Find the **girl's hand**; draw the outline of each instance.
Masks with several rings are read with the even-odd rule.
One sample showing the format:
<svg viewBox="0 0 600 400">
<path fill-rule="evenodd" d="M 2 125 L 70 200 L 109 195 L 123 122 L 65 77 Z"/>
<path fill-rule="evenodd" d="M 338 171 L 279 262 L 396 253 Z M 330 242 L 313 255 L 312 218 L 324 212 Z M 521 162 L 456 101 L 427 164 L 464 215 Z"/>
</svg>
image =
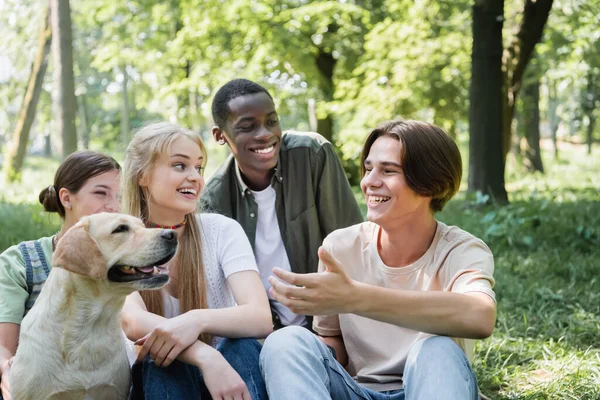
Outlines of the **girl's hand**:
<svg viewBox="0 0 600 400">
<path fill-rule="evenodd" d="M 9 376 L 10 368 L 12 364 L 13 358 L 9 358 L 11 359 L 5 361 L 0 367 L 0 380 L 1 378 L 0 387 L 0 392 L 4 400 L 11 400 L 9 380 Z"/>
<path fill-rule="evenodd" d="M 195 315 L 189 312 L 167 320 L 153 329 L 150 333 L 136 341 L 135 345 L 143 345 L 136 360 L 141 361 L 149 354 L 158 366 L 163 367 L 168 367 L 179 355 L 183 351 L 198 340 L 201 333 L 200 324 L 194 321 Z"/>
<path fill-rule="evenodd" d="M 214 400 L 222 400 L 226 399 L 241 400 L 252 400 L 245 383 L 239 375 L 223 357 L 220 353 L 216 352 L 210 361 L 206 363 L 204 368 L 201 368 L 205 384 Z"/>
</svg>

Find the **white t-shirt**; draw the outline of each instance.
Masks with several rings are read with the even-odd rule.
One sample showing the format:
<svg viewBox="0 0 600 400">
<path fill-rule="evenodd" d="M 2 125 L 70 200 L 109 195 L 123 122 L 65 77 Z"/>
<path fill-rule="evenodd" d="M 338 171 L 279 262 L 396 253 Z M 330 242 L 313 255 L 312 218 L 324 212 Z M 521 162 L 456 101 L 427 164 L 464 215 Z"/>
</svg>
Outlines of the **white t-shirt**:
<svg viewBox="0 0 600 400">
<path fill-rule="evenodd" d="M 255 239 L 255 255 L 261 279 L 269 297 L 270 302 L 275 312 L 278 314 L 283 325 L 305 325 L 306 321 L 305 317 L 294 313 L 286 307 L 278 302 L 273 300 L 269 292 L 271 285 L 268 280 L 272 273 L 273 268 L 277 267 L 290 272 L 291 268 L 281 235 L 278 223 L 275 206 L 276 196 L 275 188 L 269 186 L 262 191 L 252 191 L 253 195 L 258 207 L 257 214 L 257 223 Z"/>
<path fill-rule="evenodd" d="M 207 290 L 207 298 L 208 308 L 213 309 L 226 308 L 236 306 L 235 299 L 227 282 L 227 278 L 234 273 L 244 271 L 258 271 L 251 246 L 242 228 L 237 221 L 218 214 L 199 214 L 198 219 L 200 226 L 205 279 Z M 160 289 L 163 299 L 166 319 L 180 315 L 179 300 L 170 295 L 165 289 Z M 129 344 L 128 355 L 130 362 L 135 361 L 136 353 L 132 342 L 128 340 Z M 212 345 L 216 346 L 222 338 L 214 337 Z"/>
<path fill-rule="evenodd" d="M 370 221 L 332 232 L 324 241 L 323 246 L 343 267 L 351 279 L 371 285 L 400 290 L 423 291 L 442 291 L 458 293 L 482 292 L 495 301 L 493 272 L 494 264 L 492 253 L 484 242 L 460 228 L 438 222 L 437 230 L 431 245 L 422 257 L 410 265 L 398 268 L 386 266 L 378 253 L 378 242 L 381 228 Z M 324 336 L 342 335 L 348 355 L 348 364 L 346 368 L 358 383 L 378 391 L 394 390 L 402 387 L 402 376 L 409 351 L 416 342 L 433 335 L 352 314 L 342 314 L 331 316 L 316 316 L 313 325 L 316 332 Z M 473 355 L 474 339 L 453 338 L 471 361 Z M 319 262 L 319 271 L 324 270 L 323 265 Z"/>
</svg>

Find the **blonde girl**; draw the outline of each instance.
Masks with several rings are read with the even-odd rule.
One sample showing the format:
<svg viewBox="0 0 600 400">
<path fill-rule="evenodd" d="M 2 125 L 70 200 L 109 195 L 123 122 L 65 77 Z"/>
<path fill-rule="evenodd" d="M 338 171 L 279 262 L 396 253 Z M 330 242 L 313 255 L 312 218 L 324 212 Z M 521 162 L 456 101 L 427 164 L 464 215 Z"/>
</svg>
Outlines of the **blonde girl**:
<svg viewBox="0 0 600 400">
<path fill-rule="evenodd" d="M 127 300 L 122 315 L 123 328 L 129 339 L 142 346 L 133 369 L 134 380 L 132 398 L 174 398 L 255 399 L 267 398 L 258 365 L 260 345 L 254 338 L 266 337 L 272 330 L 271 314 L 249 241 L 237 221 L 215 214 L 196 214 L 198 199 L 204 186 L 203 169 L 206 163 L 206 152 L 200 137 L 176 125 L 164 122 L 148 125 L 139 131 L 128 146 L 122 174 L 122 212 L 139 217 L 150 227 L 176 230 L 179 240 L 178 254 L 168 265 L 169 283 L 163 290 L 134 293 Z"/>
</svg>

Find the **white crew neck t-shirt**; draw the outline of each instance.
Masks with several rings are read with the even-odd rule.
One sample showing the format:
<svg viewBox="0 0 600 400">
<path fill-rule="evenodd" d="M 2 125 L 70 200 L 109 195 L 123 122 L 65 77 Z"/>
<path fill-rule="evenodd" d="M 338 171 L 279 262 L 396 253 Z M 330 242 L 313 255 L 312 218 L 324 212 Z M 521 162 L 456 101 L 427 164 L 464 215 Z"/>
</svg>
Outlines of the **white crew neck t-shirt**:
<svg viewBox="0 0 600 400">
<path fill-rule="evenodd" d="M 209 309 L 222 309 L 236 306 L 235 299 L 226 279 L 233 274 L 244 271 L 258 271 L 252 249 L 246 235 L 238 222 L 230 218 L 217 214 L 202 213 L 197 216 L 200 226 L 204 275 L 206 288 L 207 304 Z M 161 291 L 166 319 L 180 315 L 179 300 L 171 295 L 163 287 Z M 131 365 L 135 362 L 137 352 L 132 341 L 128 340 L 123 333 L 124 338 L 126 341 L 128 357 Z M 215 348 L 222 338 L 214 336 L 212 344 Z"/>
<path fill-rule="evenodd" d="M 278 302 L 273 300 L 269 292 L 271 285 L 267 278 L 272 275 L 273 268 L 277 267 L 287 271 L 291 271 L 290 263 L 282 240 L 277 218 L 275 205 L 276 197 L 275 189 L 270 186 L 261 191 L 252 191 L 253 195 L 258 207 L 257 214 L 257 223 L 255 239 L 255 253 L 256 261 L 261 279 L 269 297 L 269 299 L 274 310 L 278 315 L 283 325 L 306 325 L 306 317 L 294 313 L 286 307 Z"/>
</svg>

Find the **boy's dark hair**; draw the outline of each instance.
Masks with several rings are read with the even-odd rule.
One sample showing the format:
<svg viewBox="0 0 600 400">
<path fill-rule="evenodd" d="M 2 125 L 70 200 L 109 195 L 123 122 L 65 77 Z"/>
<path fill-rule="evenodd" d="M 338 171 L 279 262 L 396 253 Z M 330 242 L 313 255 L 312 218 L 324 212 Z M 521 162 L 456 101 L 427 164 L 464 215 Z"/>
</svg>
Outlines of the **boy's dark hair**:
<svg viewBox="0 0 600 400">
<path fill-rule="evenodd" d="M 445 205 L 456 193 L 460 186 L 462 175 L 462 162 L 459 149 L 453 139 L 437 126 L 425 122 L 410 120 L 395 120 L 382 123 L 370 133 L 365 142 L 361 157 L 361 167 L 362 177 L 365 173 L 365 161 L 374 142 L 380 137 L 391 137 L 401 142 L 402 146 L 401 162 L 406 181 L 410 189 L 419 195 L 432 198 L 430 207 L 434 212 L 441 211 Z"/>
<path fill-rule="evenodd" d="M 259 93 L 266 93 L 272 100 L 272 97 L 268 91 L 262 86 L 252 81 L 245 79 L 236 79 L 227 83 L 218 90 L 212 102 L 212 115 L 215 122 L 220 129 L 225 129 L 227 120 L 230 113 L 229 102 L 234 99 L 241 96 Z"/>
<path fill-rule="evenodd" d="M 39 201 L 47 212 L 57 212 L 61 218 L 65 218 L 65 210 L 59 198 L 59 192 L 61 188 L 65 188 L 75 195 L 89 179 L 107 172 L 115 170 L 120 171 L 120 164 L 113 158 L 104 154 L 92 151 L 78 151 L 69 155 L 60 165 L 55 174 L 54 180 L 54 184 L 42 190 L 39 195 Z"/>
</svg>

